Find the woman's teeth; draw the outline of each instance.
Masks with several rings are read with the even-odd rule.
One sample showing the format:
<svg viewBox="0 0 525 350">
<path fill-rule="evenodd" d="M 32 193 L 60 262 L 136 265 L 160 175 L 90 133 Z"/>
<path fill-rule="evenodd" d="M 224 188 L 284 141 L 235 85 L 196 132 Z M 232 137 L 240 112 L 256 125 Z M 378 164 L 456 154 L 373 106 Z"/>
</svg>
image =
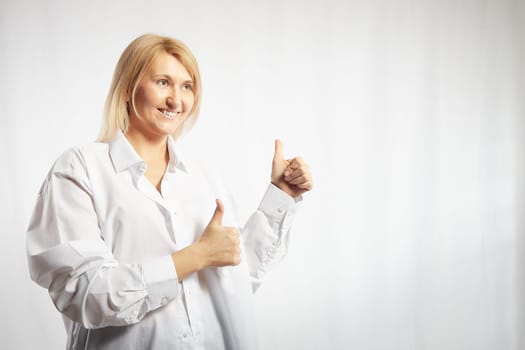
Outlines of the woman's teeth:
<svg viewBox="0 0 525 350">
<path fill-rule="evenodd" d="M 163 115 L 168 118 L 170 119 L 174 119 L 177 115 L 178 114 L 177 112 L 163 111 L 162 110 Z"/>
</svg>

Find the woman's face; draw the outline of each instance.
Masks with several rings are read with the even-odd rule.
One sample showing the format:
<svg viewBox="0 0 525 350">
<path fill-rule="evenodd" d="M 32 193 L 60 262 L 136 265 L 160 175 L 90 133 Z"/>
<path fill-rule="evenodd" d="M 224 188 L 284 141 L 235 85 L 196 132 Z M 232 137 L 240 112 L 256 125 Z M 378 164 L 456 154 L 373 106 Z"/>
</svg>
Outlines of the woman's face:
<svg viewBox="0 0 525 350">
<path fill-rule="evenodd" d="M 147 72 L 137 87 L 135 98 L 135 102 L 136 112 L 131 107 L 130 114 L 130 128 L 140 132 L 148 137 L 165 136 L 171 134 L 180 127 L 191 111 L 194 103 L 193 82 L 188 72 L 182 64 L 173 56 L 167 53 L 162 53 L 155 58 L 150 69 Z"/>
</svg>

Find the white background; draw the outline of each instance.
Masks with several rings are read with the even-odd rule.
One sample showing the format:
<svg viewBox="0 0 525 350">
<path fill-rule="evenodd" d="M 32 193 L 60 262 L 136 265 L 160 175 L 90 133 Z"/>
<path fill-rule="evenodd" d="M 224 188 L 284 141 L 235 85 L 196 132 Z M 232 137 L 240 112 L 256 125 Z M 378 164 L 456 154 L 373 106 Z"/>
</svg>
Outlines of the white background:
<svg viewBox="0 0 525 350">
<path fill-rule="evenodd" d="M 287 156 L 302 155 L 311 165 L 317 187 L 306 196 L 294 227 L 289 256 L 256 294 L 261 349 L 501 350 L 525 348 L 525 187 L 525 120 L 524 115 L 525 47 L 525 2 L 517 0 L 423 1 L 290 1 L 66 1 L 2 0 L 0 6 L 0 195 L 1 349 L 62 349 L 66 332 L 45 290 L 30 281 L 25 255 L 25 231 L 39 187 L 54 160 L 70 146 L 93 141 L 98 133 L 103 105 L 115 64 L 126 45 L 138 35 L 149 32 L 173 36 L 187 43 L 199 60 L 205 86 L 201 118 L 192 132 L 181 142 L 186 151 L 221 167 L 241 208 L 243 219 L 254 209 L 268 182 L 274 137 L 282 138 Z"/>
</svg>

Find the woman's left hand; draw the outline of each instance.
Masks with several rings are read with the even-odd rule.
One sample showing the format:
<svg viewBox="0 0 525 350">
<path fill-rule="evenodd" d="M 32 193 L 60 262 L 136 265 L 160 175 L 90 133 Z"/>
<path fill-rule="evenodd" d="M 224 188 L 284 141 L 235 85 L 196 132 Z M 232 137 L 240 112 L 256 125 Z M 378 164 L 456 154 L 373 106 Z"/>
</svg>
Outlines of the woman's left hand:
<svg viewBox="0 0 525 350">
<path fill-rule="evenodd" d="M 283 153 L 283 146 L 281 140 L 275 140 L 275 151 L 272 166 L 271 182 L 276 186 L 294 198 L 299 196 L 305 192 L 310 191 L 313 187 L 313 182 L 309 167 L 302 158 L 298 157 L 290 159 L 285 159 Z"/>
</svg>

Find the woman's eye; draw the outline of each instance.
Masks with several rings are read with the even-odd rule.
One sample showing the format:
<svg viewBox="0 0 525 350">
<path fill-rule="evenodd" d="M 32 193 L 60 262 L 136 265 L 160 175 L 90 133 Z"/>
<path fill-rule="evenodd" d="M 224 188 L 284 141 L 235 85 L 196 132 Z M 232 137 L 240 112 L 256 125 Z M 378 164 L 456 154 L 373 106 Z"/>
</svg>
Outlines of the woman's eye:
<svg viewBox="0 0 525 350">
<path fill-rule="evenodd" d="M 184 84 L 183 87 L 184 90 L 187 91 L 191 91 L 192 89 L 192 85 L 190 84 Z"/>
<path fill-rule="evenodd" d="M 157 84 L 162 87 L 168 87 L 169 85 L 169 84 L 168 80 L 164 79 L 162 79 L 158 81 Z"/>
</svg>

